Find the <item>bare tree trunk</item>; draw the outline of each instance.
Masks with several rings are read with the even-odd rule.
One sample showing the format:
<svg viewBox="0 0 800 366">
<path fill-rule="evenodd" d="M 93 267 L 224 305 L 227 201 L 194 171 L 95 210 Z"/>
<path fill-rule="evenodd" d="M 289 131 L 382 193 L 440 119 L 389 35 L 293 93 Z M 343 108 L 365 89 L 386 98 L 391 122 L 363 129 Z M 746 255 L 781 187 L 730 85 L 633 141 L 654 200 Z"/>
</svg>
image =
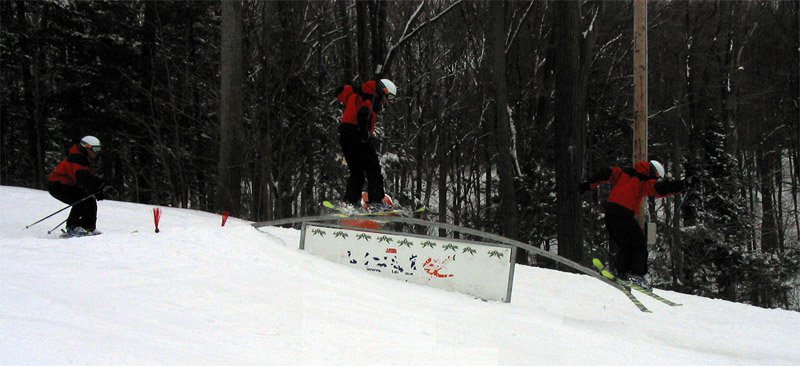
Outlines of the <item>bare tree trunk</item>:
<svg viewBox="0 0 800 366">
<path fill-rule="evenodd" d="M 777 203 L 776 212 L 776 231 L 778 242 L 778 252 L 782 252 L 785 248 L 785 237 L 784 214 L 783 185 L 783 166 L 782 162 L 783 158 L 783 151 L 779 151 L 774 154 L 775 159 L 774 163 L 775 169 L 775 176 L 774 180 L 776 187 L 776 195 L 775 199 Z"/>
<path fill-rule="evenodd" d="M 462 191 L 463 179 L 466 174 L 464 165 L 460 161 L 460 152 L 454 151 L 451 157 L 451 172 L 454 191 L 452 197 L 452 208 L 453 218 L 452 222 L 454 225 L 461 226 L 462 201 L 463 203 Z M 452 236 L 456 239 L 460 237 L 459 232 L 454 232 Z"/>
<path fill-rule="evenodd" d="M 487 120 L 483 119 L 481 127 L 484 135 L 489 143 L 482 144 L 481 149 L 486 174 L 485 181 L 485 191 L 484 196 L 486 205 L 482 216 L 488 218 L 493 216 L 492 210 L 493 188 L 493 150 L 490 146 L 494 140 L 493 128 Z"/>
<path fill-rule="evenodd" d="M 580 79 L 580 22 L 579 3 L 571 1 L 554 2 L 555 19 L 555 43 L 556 47 L 554 71 L 556 76 L 555 85 L 555 125 L 560 126 L 556 130 L 556 175 L 558 254 L 579 263 L 583 262 L 583 232 L 580 223 L 580 199 L 577 188 L 580 181 L 584 163 L 584 140 L 583 101 L 580 97 L 581 84 Z"/>
<path fill-rule="evenodd" d="M 260 119 L 255 149 L 256 153 L 253 183 L 254 195 L 253 201 L 256 208 L 255 216 L 257 220 L 270 220 L 275 218 L 274 212 L 273 189 L 273 159 L 272 152 L 273 146 L 271 126 L 273 120 L 272 105 L 266 103 L 260 106 Z M 274 2 L 264 2 L 261 9 L 262 13 L 260 48 L 262 53 L 269 54 L 269 48 L 273 41 L 270 29 L 275 18 L 280 15 Z M 264 76 L 261 88 L 264 100 L 273 100 L 271 94 L 275 92 L 270 84 L 270 78 Z M 262 70 L 268 70 L 270 66 L 270 59 L 263 56 L 260 60 Z"/>
<path fill-rule="evenodd" d="M 633 72 L 634 86 L 634 117 L 633 140 L 632 163 L 648 160 L 648 95 L 647 28 L 647 0 L 634 0 L 634 68 Z M 639 214 L 637 218 L 640 227 L 645 230 L 646 215 L 648 202 L 654 202 L 653 198 L 641 201 Z M 651 218 L 654 211 L 654 205 L 648 205 L 652 208 Z"/>
<path fill-rule="evenodd" d="M 798 212 L 798 195 L 800 195 L 800 160 L 800 77 L 796 74 L 790 80 L 790 88 L 793 92 L 791 99 L 795 101 L 787 123 L 790 131 L 795 131 L 790 139 L 790 146 L 789 150 L 791 178 L 791 194 L 793 201 L 795 228 L 795 232 L 800 236 L 800 212 Z M 800 29 L 800 3 L 796 1 L 780 4 L 789 7 L 788 11 L 793 15 L 790 28 L 795 30 Z M 791 36 L 794 59 L 797 62 L 795 70 L 800 69 L 800 32 L 794 31 Z"/>
<path fill-rule="evenodd" d="M 243 80 L 242 37 L 243 22 L 242 13 L 242 3 L 238 1 L 222 1 L 221 31 L 221 85 L 220 116 L 220 156 L 218 164 L 217 209 L 227 210 L 234 216 L 239 216 L 241 208 L 241 173 L 242 167 L 241 154 L 236 150 L 242 146 L 240 137 L 242 125 L 243 109 Z"/>
<path fill-rule="evenodd" d="M 386 49 L 384 39 L 386 16 L 386 4 L 385 0 L 375 0 L 369 2 L 370 22 L 372 64 L 372 68 L 371 72 L 375 72 L 374 68 L 378 65 L 383 63 L 386 53 Z"/>
<path fill-rule="evenodd" d="M 699 99 L 697 95 L 699 87 L 695 81 L 697 77 L 694 75 L 698 67 L 695 54 L 697 51 L 691 47 L 696 32 L 692 18 L 692 12 L 689 8 L 690 3 L 688 1 L 683 4 L 684 25 L 686 29 L 683 43 L 685 46 L 685 63 L 681 66 L 687 70 L 686 79 L 687 118 L 689 122 L 687 161 L 685 172 L 687 178 L 699 177 L 699 168 L 693 158 L 700 155 L 699 141 L 701 132 L 697 122 L 700 120 L 700 112 Z M 696 207 L 698 207 L 699 199 L 698 195 L 692 194 L 687 197 L 686 201 L 682 207 L 682 215 L 685 226 L 693 226 L 697 224 L 698 220 Z M 696 189 L 699 187 L 689 187 L 689 189 Z"/>
<path fill-rule="evenodd" d="M 798 189 L 797 168 L 796 164 L 798 159 L 798 150 L 792 148 L 789 155 L 790 163 L 789 165 L 790 169 L 790 175 L 791 187 L 790 187 L 793 206 L 793 214 L 795 226 L 795 232 L 800 236 L 800 212 L 798 209 Z"/>
<path fill-rule="evenodd" d="M 514 181 L 515 177 L 512 149 L 512 134 L 509 117 L 508 92 L 508 84 L 506 78 L 506 72 L 504 18 L 505 1 L 493 1 L 489 3 L 492 20 L 490 45 L 492 72 L 492 80 L 494 88 L 497 125 L 498 170 L 500 189 L 500 217 L 502 217 L 502 228 L 504 236 L 514 239 L 519 238 L 519 211 L 517 205 Z M 526 251 L 518 249 L 516 261 L 521 264 L 528 264 Z"/>
<path fill-rule="evenodd" d="M 683 253 L 679 248 L 679 244 L 676 240 L 680 230 L 680 221 L 681 215 L 679 206 L 683 197 L 676 196 L 673 201 L 671 216 L 667 218 L 669 247 L 672 279 L 673 288 L 679 286 L 679 279 L 684 277 L 684 261 L 682 257 Z M 675 143 L 670 151 L 670 159 L 673 163 L 673 176 L 678 177 L 682 175 L 681 166 L 677 162 L 681 161 L 681 148 L 679 144 Z"/>
<path fill-rule="evenodd" d="M 368 49 L 369 45 L 367 37 L 368 33 L 368 1 L 364 0 L 356 0 L 356 36 L 357 50 L 358 76 L 361 81 L 365 81 L 372 76 L 371 66 L 369 60 L 370 53 Z"/>
<path fill-rule="evenodd" d="M 45 57 L 41 38 L 48 20 L 45 4 L 29 4 L 35 7 L 28 12 L 27 2 L 18 2 L 18 11 L 23 19 L 30 19 L 30 23 L 26 22 L 30 48 L 32 66 L 23 68 L 24 99 L 27 118 L 26 128 L 28 140 L 27 151 L 32 162 L 31 167 L 31 176 L 37 188 L 44 188 L 44 158 L 43 141 L 45 125 L 45 104 L 42 78 L 41 74 L 45 67 Z M 26 147 L 18 146 L 19 150 Z"/>
<path fill-rule="evenodd" d="M 443 223 L 447 223 L 447 205 L 448 197 L 447 193 L 448 149 L 448 138 L 447 133 L 439 133 L 438 136 L 437 150 L 438 170 L 438 179 L 437 183 L 438 189 L 438 200 L 439 222 Z M 445 229 L 439 229 L 439 237 L 446 237 L 447 233 Z"/>
<path fill-rule="evenodd" d="M 421 200 L 423 199 L 423 178 L 425 175 L 426 160 L 423 154 L 425 143 L 424 145 L 422 133 L 416 139 L 416 153 L 415 158 L 416 162 L 415 177 L 415 198 Z"/>
<path fill-rule="evenodd" d="M 773 199 L 774 195 L 774 191 L 772 176 L 772 163 L 771 152 L 762 151 L 757 152 L 759 160 L 757 160 L 759 175 L 759 183 L 762 202 L 762 224 L 761 241 L 762 251 L 767 252 L 774 252 L 778 250 L 778 244 L 777 227 L 775 211 L 775 205 Z"/>
<path fill-rule="evenodd" d="M 134 131 L 134 133 L 144 136 L 150 134 L 150 125 L 157 117 L 154 109 L 153 94 L 155 75 L 154 64 L 158 18 L 157 8 L 159 4 L 155 2 L 143 2 L 143 21 L 141 31 L 142 52 L 138 63 L 141 85 L 144 94 L 139 107 L 142 112 L 142 117 Z M 155 160 L 153 142 L 134 144 L 131 153 L 136 159 L 130 163 L 135 183 L 134 198 L 136 202 L 145 203 L 153 203 L 152 194 L 151 169 L 143 169 L 144 165 Z"/>
<path fill-rule="evenodd" d="M 45 144 L 44 140 L 46 133 L 47 106 L 48 102 L 45 97 L 46 91 L 46 87 L 43 74 L 47 70 L 46 59 L 46 51 L 41 43 L 38 31 L 47 32 L 49 17 L 47 13 L 47 7 L 43 7 L 40 23 L 37 28 L 37 33 L 35 37 L 34 70 L 33 78 L 34 92 L 34 137 L 32 147 L 34 151 L 33 155 L 34 161 L 33 167 L 34 171 L 33 177 L 37 187 L 44 188 L 45 148 Z"/>
<path fill-rule="evenodd" d="M 354 73 L 352 59 L 352 44 L 350 36 L 350 23 L 347 11 L 347 2 L 341 0 L 336 2 L 338 14 L 340 21 L 339 27 L 341 28 L 342 32 L 341 36 L 343 40 L 342 53 L 340 58 L 342 61 L 342 78 L 341 82 L 347 83 L 352 82 L 353 74 Z"/>
</svg>

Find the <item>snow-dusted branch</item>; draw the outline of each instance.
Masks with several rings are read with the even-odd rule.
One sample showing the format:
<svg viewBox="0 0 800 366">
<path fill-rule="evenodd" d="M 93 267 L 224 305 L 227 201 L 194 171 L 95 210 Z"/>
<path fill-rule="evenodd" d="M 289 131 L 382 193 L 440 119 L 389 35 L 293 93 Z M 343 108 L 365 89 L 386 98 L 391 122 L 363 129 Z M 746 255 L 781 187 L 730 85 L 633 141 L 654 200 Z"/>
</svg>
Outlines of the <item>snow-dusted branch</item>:
<svg viewBox="0 0 800 366">
<path fill-rule="evenodd" d="M 428 25 L 438 20 L 438 19 L 463 2 L 463 0 L 458 0 L 452 4 L 440 13 L 436 15 L 429 20 L 421 24 L 409 32 L 411 26 L 419 16 L 427 1 L 422 1 L 417 8 L 406 24 L 403 33 L 399 39 L 388 51 L 383 63 L 377 66 L 376 74 L 380 74 L 385 70 L 392 60 L 395 50 L 398 48 L 411 38 L 419 31 Z"/>
<path fill-rule="evenodd" d="M 506 47 L 504 53 L 508 54 L 509 50 L 511 47 L 520 29 L 529 15 L 531 9 L 535 3 L 532 1 L 527 8 L 521 18 L 514 31 L 509 34 L 509 38 L 506 42 Z"/>
</svg>

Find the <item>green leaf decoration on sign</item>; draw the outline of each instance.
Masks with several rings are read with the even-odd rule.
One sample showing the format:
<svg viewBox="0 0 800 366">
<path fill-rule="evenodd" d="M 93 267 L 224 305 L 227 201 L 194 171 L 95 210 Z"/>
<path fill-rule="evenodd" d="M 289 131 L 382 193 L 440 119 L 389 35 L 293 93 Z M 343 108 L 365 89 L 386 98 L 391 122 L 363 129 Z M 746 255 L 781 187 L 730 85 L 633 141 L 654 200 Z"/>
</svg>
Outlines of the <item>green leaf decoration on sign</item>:
<svg viewBox="0 0 800 366">
<path fill-rule="evenodd" d="M 337 231 L 339 232 L 334 232 L 334 236 L 336 237 L 340 237 L 344 239 L 348 238 L 349 236 L 348 234 L 342 231 Z"/>
<path fill-rule="evenodd" d="M 312 229 L 312 236 L 317 235 L 324 237 L 326 233 L 324 230 L 316 228 L 318 229 Z"/>
<path fill-rule="evenodd" d="M 378 238 L 379 243 L 382 242 L 390 243 L 394 240 L 393 239 L 385 235 Z"/>
<path fill-rule="evenodd" d="M 356 234 L 357 240 L 363 240 L 368 241 L 372 239 L 373 238 L 369 235 L 365 233 L 361 233 L 357 235 Z"/>
<path fill-rule="evenodd" d="M 448 245 L 443 246 L 443 248 L 446 252 L 448 250 L 453 250 L 454 252 L 458 250 L 458 246 L 455 245 L 451 243 L 446 244 Z"/>
<path fill-rule="evenodd" d="M 465 247 L 462 251 L 462 253 L 468 253 L 474 256 L 477 251 L 477 250 L 474 249 L 470 247 Z"/>
<path fill-rule="evenodd" d="M 501 259 L 504 255 L 504 254 L 496 250 L 493 250 L 487 253 L 490 255 L 488 256 L 493 257 L 495 256 Z"/>
<path fill-rule="evenodd" d="M 404 240 L 398 242 L 399 246 L 406 246 L 410 248 L 410 247 L 414 245 L 414 243 L 406 239 L 402 239 Z"/>
<path fill-rule="evenodd" d="M 431 241 L 426 241 L 421 244 L 423 248 L 428 247 L 433 248 L 437 246 L 437 244 Z"/>
</svg>

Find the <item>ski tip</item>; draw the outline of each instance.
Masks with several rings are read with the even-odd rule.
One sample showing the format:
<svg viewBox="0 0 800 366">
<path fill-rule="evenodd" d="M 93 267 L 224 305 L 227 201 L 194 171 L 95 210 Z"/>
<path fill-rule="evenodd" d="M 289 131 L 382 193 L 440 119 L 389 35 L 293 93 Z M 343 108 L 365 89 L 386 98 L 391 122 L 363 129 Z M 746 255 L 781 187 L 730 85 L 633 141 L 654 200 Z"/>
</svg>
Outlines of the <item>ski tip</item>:
<svg viewBox="0 0 800 366">
<path fill-rule="evenodd" d="M 602 271 L 603 270 L 606 268 L 605 264 L 598 258 L 592 258 L 592 264 L 598 271 Z"/>
<path fill-rule="evenodd" d="M 613 274 L 608 271 L 604 269 L 602 271 L 601 269 L 601 274 L 608 279 L 613 281 L 617 279 L 616 278 Z"/>
<path fill-rule="evenodd" d="M 616 276 L 606 269 L 602 261 L 598 258 L 594 258 L 593 257 L 592 262 L 595 268 L 600 271 L 601 275 L 610 280 L 615 281 L 616 281 Z"/>
</svg>

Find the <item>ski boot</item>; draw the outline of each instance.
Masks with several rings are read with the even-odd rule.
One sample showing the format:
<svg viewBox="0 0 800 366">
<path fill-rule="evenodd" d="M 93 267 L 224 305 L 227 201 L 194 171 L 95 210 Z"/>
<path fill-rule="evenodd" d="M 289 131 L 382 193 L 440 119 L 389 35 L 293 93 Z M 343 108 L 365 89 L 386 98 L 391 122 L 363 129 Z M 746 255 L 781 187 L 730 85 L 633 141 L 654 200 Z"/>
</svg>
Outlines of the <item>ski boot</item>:
<svg viewBox="0 0 800 366">
<path fill-rule="evenodd" d="M 390 211 L 396 208 L 394 203 L 390 196 L 384 195 L 383 199 L 379 202 L 369 202 L 368 197 L 366 192 L 363 192 L 362 195 L 361 205 L 364 210 L 368 212 L 381 212 Z"/>
</svg>

